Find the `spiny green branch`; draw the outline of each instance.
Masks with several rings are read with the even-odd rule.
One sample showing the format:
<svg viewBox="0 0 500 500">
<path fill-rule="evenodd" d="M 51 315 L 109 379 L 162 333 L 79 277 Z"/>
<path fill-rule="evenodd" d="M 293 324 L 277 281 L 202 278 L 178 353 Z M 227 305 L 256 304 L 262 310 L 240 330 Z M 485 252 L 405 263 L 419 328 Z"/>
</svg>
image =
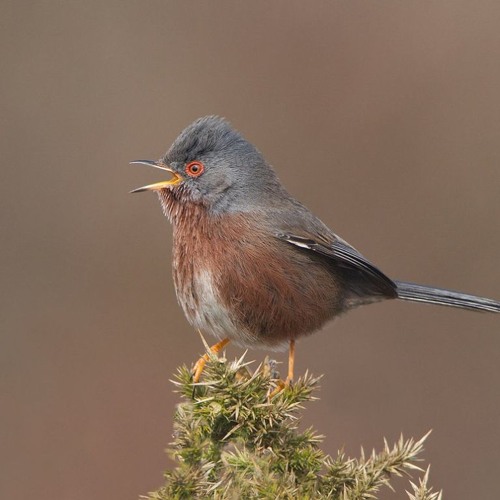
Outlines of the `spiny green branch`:
<svg viewBox="0 0 500 500">
<path fill-rule="evenodd" d="M 442 500 L 442 492 L 433 492 L 431 487 L 427 485 L 429 477 L 430 465 L 426 471 L 424 476 L 419 479 L 418 485 L 410 481 L 413 492 L 406 492 L 411 500 Z"/>
<path fill-rule="evenodd" d="M 363 450 L 359 459 L 351 459 L 340 452 L 334 460 L 320 450 L 321 437 L 312 429 L 298 431 L 299 418 L 304 402 L 314 400 L 313 391 L 317 388 L 319 379 L 308 374 L 270 398 L 277 383 L 272 363 L 265 362 L 252 373 L 243 357 L 233 363 L 212 357 L 207 364 L 200 383 L 193 385 L 191 371 L 185 367 L 179 369 L 174 382 L 183 400 L 177 407 L 174 419 L 174 438 L 170 452 L 177 465 L 175 469 L 165 473 L 165 485 L 145 498 L 153 500 L 200 498 L 229 499 L 241 498 L 288 499 L 322 498 L 343 499 L 372 499 L 382 486 L 390 486 L 390 478 L 421 469 L 417 466 L 427 435 L 418 441 L 400 438 L 391 448 L 385 441 L 383 450 L 365 457 Z M 417 486 L 410 482 L 413 493 L 408 493 L 412 500 L 441 500 L 441 496 L 427 488 L 428 470 Z"/>
</svg>

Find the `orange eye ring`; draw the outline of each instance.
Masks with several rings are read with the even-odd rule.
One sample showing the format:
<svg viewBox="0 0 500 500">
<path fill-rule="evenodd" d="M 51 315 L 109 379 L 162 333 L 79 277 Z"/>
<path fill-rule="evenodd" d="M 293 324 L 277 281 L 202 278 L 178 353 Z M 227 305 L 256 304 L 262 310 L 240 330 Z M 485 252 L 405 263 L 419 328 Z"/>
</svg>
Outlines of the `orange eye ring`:
<svg viewBox="0 0 500 500">
<path fill-rule="evenodd" d="M 192 177 L 198 177 L 202 174 L 204 170 L 204 164 L 198 161 L 192 161 L 186 165 L 185 170 L 188 175 Z"/>
</svg>

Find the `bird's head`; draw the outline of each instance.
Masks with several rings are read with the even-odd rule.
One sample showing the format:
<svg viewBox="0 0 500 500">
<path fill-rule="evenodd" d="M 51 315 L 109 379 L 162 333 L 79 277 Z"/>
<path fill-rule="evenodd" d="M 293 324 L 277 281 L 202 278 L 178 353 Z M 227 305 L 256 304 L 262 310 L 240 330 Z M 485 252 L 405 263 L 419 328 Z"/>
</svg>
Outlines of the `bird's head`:
<svg viewBox="0 0 500 500">
<path fill-rule="evenodd" d="M 152 184 L 136 189 L 131 192 L 152 191 L 158 192 L 161 201 L 171 207 L 176 204 L 192 203 L 204 206 L 209 210 L 218 213 L 253 210 L 256 206 L 263 206 L 279 193 L 284 192 L 272 168 L 268 165 L 259 151 L 240 134 L 225 120 L 216 116 L 208 116 L 197 120 L 182 131 L 163 158 L 157 161 L 139 160 L 130 163 L 144 164 L 167 171 L 171 177 L 167 180 Z"/>
</svg>

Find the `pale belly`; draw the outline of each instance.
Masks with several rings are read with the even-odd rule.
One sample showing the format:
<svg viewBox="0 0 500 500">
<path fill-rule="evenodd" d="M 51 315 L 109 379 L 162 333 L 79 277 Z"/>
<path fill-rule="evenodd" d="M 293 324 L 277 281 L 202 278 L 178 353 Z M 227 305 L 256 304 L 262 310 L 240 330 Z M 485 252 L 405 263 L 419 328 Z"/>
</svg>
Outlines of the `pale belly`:
<svg viewBox="0 0 500 500">
<path fill-rule="evenodd" d="M 238 320 L 223 304 L 216 287 L 214 277 L 205 269 L 193 276 L 192 287 L 184 287 L 184 292 L 177 290 L 178 299 L 186 317 L 191 325 L 197 330 L 204 334 L 209 334 L 220 340 L 228 338 L 238 345 L 245 347 L 262 347 L 262 341 L 255 335 L 242 325 L 238 324 Z M 286 348 L 288 344 L 284 341 L 271 347 L 281 350 Z"/>
</svg>

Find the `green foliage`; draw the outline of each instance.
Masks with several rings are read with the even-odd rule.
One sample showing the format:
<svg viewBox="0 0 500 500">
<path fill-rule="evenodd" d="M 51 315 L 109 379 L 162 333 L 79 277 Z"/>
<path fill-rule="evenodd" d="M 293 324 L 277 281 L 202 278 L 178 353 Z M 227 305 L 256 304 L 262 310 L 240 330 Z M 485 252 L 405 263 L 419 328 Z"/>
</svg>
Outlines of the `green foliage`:
<svg viewBox="0 0 500 500">
<path fill-rule="evenodd" d="M 312 429 L 298 431 L 299 417 L 304 402 L 314 400 L 313 392 L 319 380 L 307 374 L 280 392 L 273 393 L 277 382 L 271 363 L 265 363 L 252 373 L 242 358 L 232 363 L 212 357 L 207 364 L 200 383 L 193 385 L 191 372 L 185 367 L 179 368 L 175 383 L 184 400 L 177 406 L 174 423 L 174 439 L 170 452 L 177 465 L 175 469 L 165 473 L 165 485 L 145 498 L 155 500 L 204 498 L 223 499 L 295 499 L 326 498 L 348 500 L 374 499 L 381 486 L 389 486 L 390 476 L 400 476 L 414 470 L 422 470 L 416 464 L 423 449 L 424 437 L 418 441 L 402 438 L 391 447 L 385 442 L 382 451 L 365 456 L 363 450 L 360 459 L 347 458 L 342 452 L 332 459 L 318 448 L 322 438 Z M 428 471 L 418 485 L 410 483 L 412 492 L 408 494 L 411 500 L 441 500 L 441 493 L 433 493 L 427 488 Z"/>
</svg>

